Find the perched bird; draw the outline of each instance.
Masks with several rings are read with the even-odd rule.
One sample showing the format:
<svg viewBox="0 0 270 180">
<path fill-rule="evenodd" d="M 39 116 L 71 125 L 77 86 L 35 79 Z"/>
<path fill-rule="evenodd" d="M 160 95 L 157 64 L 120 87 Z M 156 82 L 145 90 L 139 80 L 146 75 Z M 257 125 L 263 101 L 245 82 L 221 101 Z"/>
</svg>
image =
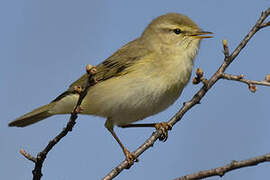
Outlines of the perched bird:
<svg viewBox="0 0 270 180">
<path fill-rule="evenodd" d="M 119 139 L 114 131 L 114 125 L 128 127 L 130 123 L 141 120 L 164 110 L 174 103 L 177 98 L 181 95 L 183 89 L 189 81 L 191 76 L 194 60 L 197 54 L 199 48 L 200 42 L 203 38 L 211 38 L 205 34 L 211 34 L 211 32 L 202 31 L 191 19 L 184 15 L 176 13 L 168 13 L 153 20 L 144 31 L 141 36 L 125 45 L 103 62 L 96 66 L 97 71 L 96 78 L 98 83 L 90 87 L 86 95 L 81 104 L 83 110 L 80 114 L 88 114 L 107 118 L 105 126 L 117 141 L 121 147 L 130 165 L 134 163 L 135 156 L 126 149 Z M 24 127 L 54 115 L 61 114 L 68 114 L 72 112 L 78 100 L 79 95 L 73 91 L 76 86 L 84 86 L 87 80 L 87 74 L 86 74 L 70 85 L 69 89 L 48 104 L 40 107 L 20 117 L 9 123 L 9 126 L 13 126 Z M 158 123 L 153 125 L 155 127 L 167 126 L 166 123 Z M 145 126 L 140 123 L 140 127 Z M 148 127 L 152 125 L 145 125 Z"/>
</svg>

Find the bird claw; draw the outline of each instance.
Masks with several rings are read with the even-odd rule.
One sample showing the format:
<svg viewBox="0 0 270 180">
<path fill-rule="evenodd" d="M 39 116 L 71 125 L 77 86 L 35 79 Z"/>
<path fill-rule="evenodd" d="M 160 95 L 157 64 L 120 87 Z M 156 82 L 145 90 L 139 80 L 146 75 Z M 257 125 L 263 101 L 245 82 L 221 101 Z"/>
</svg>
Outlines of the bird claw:
<svg viewBox="0 0 270 180">
<path fill-rule="evenodd" d="M 166 122 L 163 122 L 155 124 L 156 131 L 157 130 L 161 130 L 162 132 L 162 133 L 159 138 L 159 140 L 165 142 L 168 138 L 168 131 L 172 129 L 172 126 L 170 125 Z"/>
<path fill-rule="evenodd" d="M 130 152 L 126 149 L 123 150 L 126 157 L 126 159 L 128 163 L 128 167 L 125 169 L 129 169 L 134 163 L 134 162 L 138 162 L 139 161 L 135 154 Z"/>
</svg>

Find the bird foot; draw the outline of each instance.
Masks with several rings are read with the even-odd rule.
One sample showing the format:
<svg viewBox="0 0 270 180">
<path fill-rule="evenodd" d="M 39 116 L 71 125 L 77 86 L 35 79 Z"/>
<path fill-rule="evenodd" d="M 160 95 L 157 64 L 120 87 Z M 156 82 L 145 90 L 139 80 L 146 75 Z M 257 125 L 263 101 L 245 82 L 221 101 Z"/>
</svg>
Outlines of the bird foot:
<svg viewBox="0 0 270 180">
<path fill-rule="evenodd" d="M 156 130 L 161 130 L 162 132 L 161 137 L 160 135 L 159 140 L 165 142 L 168 138 L 168 131 L 172 129 L 172 126 L 170 125 L 166 122 L 162 122 L 160 123 L 156 123 L 155 126 Z"/>
<path fill-rule="evenodd" d="M 138 162 L 139 161 L 135 154 L 130 152 L 125 148 L 124 150 L 123 148 L 124 153 L 126 157 L 126 159 L 128 163 L 128 167 L 125 169 L 129 169 L 134 163 L 134 162 Z"/>
</svg>

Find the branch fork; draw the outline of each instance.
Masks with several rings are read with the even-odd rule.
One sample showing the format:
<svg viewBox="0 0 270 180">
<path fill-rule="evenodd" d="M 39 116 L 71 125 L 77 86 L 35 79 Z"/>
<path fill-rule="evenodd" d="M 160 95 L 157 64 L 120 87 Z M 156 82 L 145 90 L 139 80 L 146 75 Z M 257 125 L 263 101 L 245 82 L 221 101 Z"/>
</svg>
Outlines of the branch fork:
<svg viewBox="0 0 270 180">
<path fill-rule="evenodd" d="M 88 80 L 84 88 L 79 86 L 75 87 L 74 91 L 79 94 L 79 98 L 77 103 L 74 109 L 71 114 L 69 121 L 66 126 L 54 139 L 50 141 L 46 147 L 35 157 L 32 156 L 24 150 L 22 149 L 21 148 L 20 152 L 24 157 L 31 161 L 35 163 L 35 167 L 33 171 L 32 170 L 33 176 L 33 180 L 40 180 L 42 176 L 42 171 L 41 171 L 43 164 L 44 160 L 45 160 L 47 155 L 52 148 L 64 137 L 71 131 L 76 123 L 76 119 L 77 119 L 79 113 L 83 110 L 80 106 L 83 100 L 87 93 L 88 88 L 94 85 L 97 81 L 95 77 L 95 75 L 97 71 L 95 67 L 91 65 L 87 65 L 86 69 L 88 76 Z"/>
</svg>

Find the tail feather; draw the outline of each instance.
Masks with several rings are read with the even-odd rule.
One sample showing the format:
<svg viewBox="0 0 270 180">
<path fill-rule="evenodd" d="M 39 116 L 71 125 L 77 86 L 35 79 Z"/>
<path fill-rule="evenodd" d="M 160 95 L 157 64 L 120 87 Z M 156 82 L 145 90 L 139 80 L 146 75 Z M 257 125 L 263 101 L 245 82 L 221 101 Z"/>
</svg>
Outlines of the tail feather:
<svg viewBox="0 0 270 180">
<path fill-rule="evenodd" d="M 55 114 L 50 113 L 50 110 L 54 107 L 55 103 L 56 102 L 52 102 L 52 103 L 42 106 L 20 117 L 9 123 L 9 127 L 10 126 L 24 127 L 32 124 L 42 120 L 51 116 Z"/>
</svg>

